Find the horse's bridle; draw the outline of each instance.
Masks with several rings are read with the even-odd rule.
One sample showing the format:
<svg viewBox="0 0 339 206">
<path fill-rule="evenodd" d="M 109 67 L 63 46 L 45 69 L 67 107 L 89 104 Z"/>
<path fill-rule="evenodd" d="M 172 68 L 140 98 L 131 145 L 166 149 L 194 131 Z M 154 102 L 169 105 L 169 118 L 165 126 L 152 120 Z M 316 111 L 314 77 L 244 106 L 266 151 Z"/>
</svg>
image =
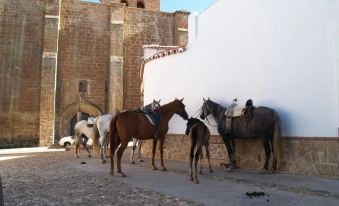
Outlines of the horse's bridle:
<svg viewBox="0 0 339 206">
<path fill-rule="evenodd" d="M 198 111 L 200 111 L 198 116 L 202 116 L 201 115 L 205 109 L 206 105 L 205 106 L 205 101 L 204 103 L 200 108 Z M 209 123 L 207 124 L 213 127 L 217 127 L 217 125 L 212 125 L 209 120 L 208 118 L 208 114 L 206 117 L 204 114 L 204 121 L 206 118 L 206 122 Z"/>
</svg>

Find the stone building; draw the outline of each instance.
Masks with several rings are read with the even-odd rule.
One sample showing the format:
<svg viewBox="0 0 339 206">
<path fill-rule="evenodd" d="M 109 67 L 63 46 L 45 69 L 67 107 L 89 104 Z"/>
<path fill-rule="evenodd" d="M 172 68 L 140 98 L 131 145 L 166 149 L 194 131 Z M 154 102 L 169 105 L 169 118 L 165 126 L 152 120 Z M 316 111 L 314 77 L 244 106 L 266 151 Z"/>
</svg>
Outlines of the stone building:
<svg viewBox="0 0 339 206">
<path fill-rule="evenodd" d="M 103 0 L 99 3 L 92 3 L 75 0 L 1 0 L 0 5 L 0 45 L 1 67 L 0 78 L 0 148 L 27 145 L 35 145 L 46 146 L 57 142 L 60 137 L 72 134 L 72 128 L 78 119 L 85 118 L 89 115 L 95 115 L 112 112 L 123 109 L 141 106 L 140 85 L 140 60 L 143 55 L 143 45 L 185 45 L 187 41 L 187 22 L 188 12 L 180 11 L 173 13 L 160 12 L 160 0 Z"/>
</svg>

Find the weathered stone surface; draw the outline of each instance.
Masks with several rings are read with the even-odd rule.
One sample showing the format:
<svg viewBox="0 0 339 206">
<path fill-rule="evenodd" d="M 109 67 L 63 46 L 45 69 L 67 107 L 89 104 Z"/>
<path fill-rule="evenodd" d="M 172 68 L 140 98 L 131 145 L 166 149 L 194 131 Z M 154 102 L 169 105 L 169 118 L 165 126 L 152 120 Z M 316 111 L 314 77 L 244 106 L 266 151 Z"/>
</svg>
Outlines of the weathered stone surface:
<svg viewBox="0 0 339 206">
<path fill-rule="evenodd" d="M 338 162 L 338 138 L 290 138 L 286 137 L 281 139 L 281 147 L 280 158 L 278 158 L 278 166 L 279 170 L 295 174 L 323 176 L 339 177 Z M 257 139 L 245 140 L 236 140 L 236 157 L 237 165 L 241 168 L 262 170 L 265 159 L 265 155 L 261 140 Z M 190 147 L 190 140 L 188 136 L 182 135 L 167 135 L 164 147 L 164 159 L 181 160 L 188 160 L 188 156 Z M 218 165 L 222 163 L 228 163 L 228 157 L 225 146 L 219 136 L 212 136 L 210 142 L 210 150 L 212 163 Z M 152 140 L 147 140 L 144 147 L 142 149 L 146 157 L 151 157 Z M 159 158 L 159 151 L 155 157 Z M 270 163 L 272 165 L 272 155 Z"/>
<path fill-rule="evenodd" d="M 0 17 L 1 29 L 0 42 L 2 42 L 0 53 L 4 60 L 1 64 L 0 85 L 0 132 L 0 138 L 16 139 L 20 136 L 30 137 L 39 136 L 41 146 L 50 145 L 57 142 L 60 137 L 71 134 L 71 121 L 80 111 L 89 115 L 112 112 L 116 110 L 129 109 L 141 106 L 140 79 L 140 59 L 143 55 L 143 45 L 148 44 L 177 45 L 187 43 L 187 12 L 166 13 L 160 11 L 160 0 L 147 0 L 143 1 L 145 8 L 137 8 L 137 0 L 128 0 L 128 7 L 116 0 L 108 0 L 101 3 L 93 3 L 74 0 L 5 0 L 0 3 Z M 85 82 L 86 86 L 84 93 L 79 91 L 81 82 Z"/>
<path fill-rule="evenodd" d="M 11 160 L 1 164 L 1 174 L 4 191 L 5 202 L 6 206 L 12 206 L 21 205 L 25 206 L 64 205 L 82 205 L 82 206 L 105 205 L 201 205 L 196 203 L 191 202 L 175 197 L 162 194 L 143 188 L 134 186 L 117 181 L 107 174 L 103 175 L 93 175 L 93 173 L 79 170 L 64 163 L 70 158 L 73 158 L 69 151 L 68 153 L 38 154 L 31 155 L 28 157 Z"/>
</svg>

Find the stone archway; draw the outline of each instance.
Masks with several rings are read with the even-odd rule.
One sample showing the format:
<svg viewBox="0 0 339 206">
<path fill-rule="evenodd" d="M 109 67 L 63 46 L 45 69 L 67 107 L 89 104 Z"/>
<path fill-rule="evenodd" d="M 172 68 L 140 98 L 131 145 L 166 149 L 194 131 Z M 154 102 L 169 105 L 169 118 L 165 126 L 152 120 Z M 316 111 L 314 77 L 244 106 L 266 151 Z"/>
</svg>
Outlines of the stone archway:
<svg viewBox="0 0 339 206">
<path fill-rule="evenodd" d="M 79 101 L 71 104 L 67 107 L 66 108 L 61 116 L 60 127 L 60 137 L 68 136 L 70 135 L 71 125 L 72 118 L 76 115 L 80 115 L 81 113 L 85 113 L 90 115 L 93 116 L 98 116 L 102 114 L 103 114 L 102 110 L 97 106 L 96 105 L 86 101 Z"/>
</svg>

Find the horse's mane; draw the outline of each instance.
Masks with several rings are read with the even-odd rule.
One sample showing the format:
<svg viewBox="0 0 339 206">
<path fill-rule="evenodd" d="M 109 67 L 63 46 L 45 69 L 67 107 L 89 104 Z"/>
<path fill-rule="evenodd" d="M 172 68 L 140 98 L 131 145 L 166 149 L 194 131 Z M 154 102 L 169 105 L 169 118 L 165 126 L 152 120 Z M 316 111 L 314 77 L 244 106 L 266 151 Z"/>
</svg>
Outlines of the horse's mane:
<svg viewBox="0 0 339 206">
<path fill-rule="evenodd" d="M 173 103 L 179 100 L 175 100 L 173 101 L 163 105 L 158 108 L 154 109 L 154 111 L 158 113 L 162 113 L 166 110 L 167 110 L 168 107 L 172 106 Z"/>
<path fill-rule="evenodd" d="M 207 100 L 207 104 L 209 101 L 211 103 L 213 107 L 217 107 L 218 111 L 222 111 L 225 110 L 226 112 L 227 107 L 224 107 L 217 103 L 211 100 Z"/>
</svg>

